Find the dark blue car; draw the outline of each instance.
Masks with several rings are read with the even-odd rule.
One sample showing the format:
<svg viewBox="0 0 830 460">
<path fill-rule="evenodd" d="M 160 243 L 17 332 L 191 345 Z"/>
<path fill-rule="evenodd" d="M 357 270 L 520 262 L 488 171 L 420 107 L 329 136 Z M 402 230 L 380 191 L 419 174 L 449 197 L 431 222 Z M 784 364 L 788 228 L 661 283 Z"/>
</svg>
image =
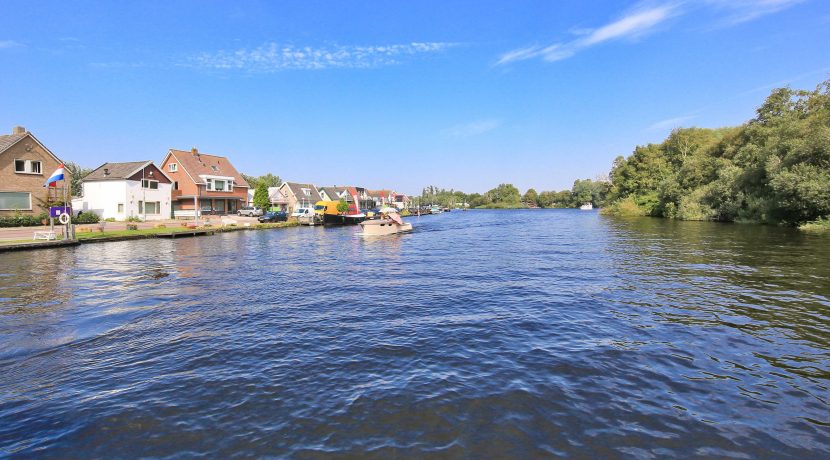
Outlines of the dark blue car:
<svg viewBox="0 0 830 460">
<path fill-rule="evenodd" d="M 264 214 L 258 218 L 258 221 L 262 223 L 271 222 L 278 222 L 287 221 L 288 216 L 286 212 L 279 212 L 269 211 Z"/>
</svg>

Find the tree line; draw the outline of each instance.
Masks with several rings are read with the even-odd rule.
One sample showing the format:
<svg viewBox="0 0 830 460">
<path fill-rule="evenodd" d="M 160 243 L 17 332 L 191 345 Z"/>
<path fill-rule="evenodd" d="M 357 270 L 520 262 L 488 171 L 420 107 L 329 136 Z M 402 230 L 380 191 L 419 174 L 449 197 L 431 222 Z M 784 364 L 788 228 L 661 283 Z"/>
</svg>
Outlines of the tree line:
<svg viewBox="0 0 830 460">
<path fill-rule="evenodd" d="M 737 221 L 799 225 L 813 221 L 827 220 L 830 215 L 830 79 L 811 91 L 780 88 L 773 90 L 756 112 L 756 116 L 741 126 L 716 129 L 694 128 L 675 129 L 662 143 L 637 146 L 629 157 L 619 157 L 614 161 L 608 198 L 611 204 L 606 212 L 622 215 L 643 215 L 692 220 Z"/>
<path fill-rule="evenodd" d="M 507 209 L 532 207 L 549 208 L 575 208 L 590 202 L 594 207 L 601 207 L 605 205 L 610 185 L 607 180 L 597 180 L 585 179 L 575 181 L 571 190 L 537 192 L 534 188 L 528 189 L 523 196 L 513 184 L 504 183 L 482 194 L 478 193 L 467 194 L 453 189 L 446 189 L 430 186 L 424 188 L 416 203 L 423 205 L 436 205 L 444 207 L 460 207 L 467 206 L 473 208 Z"/>
</svg>

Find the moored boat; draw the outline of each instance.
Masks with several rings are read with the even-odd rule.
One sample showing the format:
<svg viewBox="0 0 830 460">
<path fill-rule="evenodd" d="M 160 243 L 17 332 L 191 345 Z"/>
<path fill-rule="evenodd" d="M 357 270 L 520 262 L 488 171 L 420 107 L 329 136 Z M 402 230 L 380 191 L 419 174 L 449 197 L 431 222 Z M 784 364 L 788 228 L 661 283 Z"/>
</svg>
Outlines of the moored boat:
<svg viewBox="0 0 830 460">
<path fill-rule="evenodd" d="M 338 212 L 337 207 L 340 202 L 334 201 L 318 201 L 315 206 L 315 212 L 324 225 L 356 225 L 366 220 L 366 215 L 360 212 L 356 212 L 350 208 L 350 212 L 342 213 Z"/>
<path fill-rule="evenodd" d="M 592 203 L 586 203 L 579 207 L 580 210 L 592 210 L 593 208 L 593 207 Z"/>
</svg>

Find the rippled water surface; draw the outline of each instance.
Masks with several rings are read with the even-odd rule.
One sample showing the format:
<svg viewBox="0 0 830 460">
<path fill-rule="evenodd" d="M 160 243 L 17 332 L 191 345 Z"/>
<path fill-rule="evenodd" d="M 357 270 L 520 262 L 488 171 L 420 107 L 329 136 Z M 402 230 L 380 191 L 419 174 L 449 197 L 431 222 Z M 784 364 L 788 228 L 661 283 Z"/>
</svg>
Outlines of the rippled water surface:
<svg viewBox="0 0 830 460">
<path fill-rule="evenodd" d="M 93 244 L 64 249 L 0 254 L 0 456 L 43 457 L 233 456 L 348 457 L 538 457 L 562 455 L 617 457 L 828 457 L 830 443 L 830 238 L 773 227 L 682 222 L 653 219 L 616 220 L 592 212 L 554 211 L 474 211 L 413 218 L 414 233 L 371 240 L 356 237 L 356 228 L 306 228 L 234 233 L 201 238 Z"/>
</svg>

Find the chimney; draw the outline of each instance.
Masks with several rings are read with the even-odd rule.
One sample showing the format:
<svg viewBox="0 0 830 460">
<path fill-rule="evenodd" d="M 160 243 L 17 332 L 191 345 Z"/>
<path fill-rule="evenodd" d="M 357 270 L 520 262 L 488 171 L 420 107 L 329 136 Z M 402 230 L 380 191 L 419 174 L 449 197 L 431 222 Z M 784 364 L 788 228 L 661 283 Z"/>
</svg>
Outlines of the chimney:
<svg viewBox="0 0 830 460">
<path fill-rule="evenodd" d="M 110 172 L 109 174 L 109 170 L 108 168 L 104 168 L 104 176 L 109 176 Z"/>
<path fill-rule="evenodd" d="M 20 134 L 24 134 L 27 132 L 24 126 L 16 126 L 14 128 L 13 126 L 12 134 L 15 135 Z"/>
</svg>

